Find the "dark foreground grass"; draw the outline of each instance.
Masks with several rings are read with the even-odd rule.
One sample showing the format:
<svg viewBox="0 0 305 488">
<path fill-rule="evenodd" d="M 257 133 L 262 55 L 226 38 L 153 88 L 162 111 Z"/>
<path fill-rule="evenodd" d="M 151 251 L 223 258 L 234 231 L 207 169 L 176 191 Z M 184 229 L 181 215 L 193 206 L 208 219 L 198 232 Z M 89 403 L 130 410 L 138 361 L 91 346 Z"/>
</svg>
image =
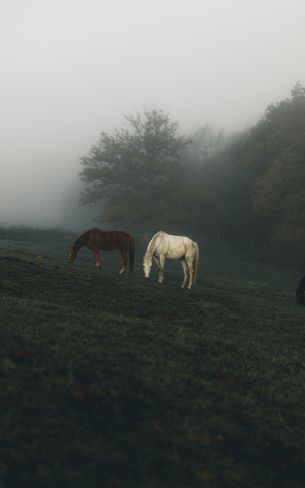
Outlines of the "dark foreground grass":
<svg viewBox="0 0 305 488">
<path fill-rule="evenodd" d="M 61 258 L 55 256 L 39 262 L 34 254 L 1 248 L 0 254 L 0 373 L 1 405 L 0 416 L 0 487 L 130 488 L 139 487 L 299 487 L 305 486 L 305 349 L 304 308 L 295 305 L 293 290 L 253 281 L 235 281 L 210 275 L 191 292 L 180 289 L 181 273 L 170 267 L 163 286 L 143 280 L 140 264 L 133 275 L 117 276 L 118 264 L 109 263 L 101 270 L 96 270 L 91 259 L 82 258 L 71 267 Z"/>
</svg>

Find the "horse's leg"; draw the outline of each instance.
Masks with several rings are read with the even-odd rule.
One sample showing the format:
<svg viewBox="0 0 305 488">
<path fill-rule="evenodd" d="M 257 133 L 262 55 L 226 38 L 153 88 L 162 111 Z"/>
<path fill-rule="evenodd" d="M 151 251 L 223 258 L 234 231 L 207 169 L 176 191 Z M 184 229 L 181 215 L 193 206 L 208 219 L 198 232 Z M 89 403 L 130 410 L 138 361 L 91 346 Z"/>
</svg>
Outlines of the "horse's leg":
<svg viewBox="0 0 305 488">
<path fill-rule="evenodd" d="M 194 264 L 194 258 L 192 257 L 187 257 L 186 260 L 186 262 L 189 274 L 189 279 L 187 288 L 190 289 L 191 289 L 193 282 L 194 267 L 193 262 Z"/>
<path fill-rule="evenodd" d="M 160 266 L 159 259 L 155 256 L 153 256 L 153 258 L 157 266 L 158 270 L 160 270 Z"/>
<path fill-rule="evenodd" d="M 158 281 L 161 285 L 163 281 L 163 277 L 164 267 L 165 257 L 164 255 L 160 255 L 159 258 L 159 277 Z"/>
<path fill-rule="evenodd" d="M 127 249 L 125 248 L 121 248 L 123 249 L 119 249 L 119 251 L 121 255 L 121 267 L 119 273 L 120 274 L 124 273 L 126 269 L 127 261 Z"/>
<path fill-rule="evenodd" d="M 95 254 L 96 263 L 96 267 L 100 268 L 102 265 L 102 264 L 99 252 L 96 248 L 94 251 L 93 249 L 94 256 Z"/>
<path fill-rule="evenodd" d="M 158 269 L 159 275 L 158 283 L 162 283 L 163 275 L 162 276 L 162 280 L 161 277 L 161 269 L 159 257 L 155 256 L 153 256 L 153 260 L 154 260 Z"/>
<path fill-rule="evenodd" d="M 184 288 L 186 284 L 188 277 L 188 267 L 186 262 L 184 258 L 182 258 L 181 261 L 182 269 L 183 267 L 184 277 L 183 283 L 181 287 L 182 288 Z"/>
</svg>

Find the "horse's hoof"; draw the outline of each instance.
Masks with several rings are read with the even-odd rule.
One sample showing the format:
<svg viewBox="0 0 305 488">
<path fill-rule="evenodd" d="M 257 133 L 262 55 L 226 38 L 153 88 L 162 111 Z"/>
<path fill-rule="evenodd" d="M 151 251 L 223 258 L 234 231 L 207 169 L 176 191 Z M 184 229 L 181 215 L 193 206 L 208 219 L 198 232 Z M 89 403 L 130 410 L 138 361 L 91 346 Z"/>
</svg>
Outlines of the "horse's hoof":
<svg viewBox="0 0 305 488">
<path fill-rule="evenodd" d="M 120 270 L 119 273 L 120 274 L 124 273 L 125 272 L 125 268 L 124 268 Z"/>
</svg>

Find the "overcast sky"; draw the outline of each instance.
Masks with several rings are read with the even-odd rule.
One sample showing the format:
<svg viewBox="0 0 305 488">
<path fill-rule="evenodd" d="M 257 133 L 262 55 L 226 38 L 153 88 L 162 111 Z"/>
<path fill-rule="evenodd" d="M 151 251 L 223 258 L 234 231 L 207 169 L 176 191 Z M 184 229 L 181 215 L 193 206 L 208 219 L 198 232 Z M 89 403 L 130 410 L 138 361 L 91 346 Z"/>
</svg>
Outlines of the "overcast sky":
<svg viewBox="0 0 305 488">
<path fill-rule="evenodd" d="M 123 123 L 123 114 L 142 109 L 143 105 L 165 109 L 179 123 L 182 131 L 189 132 L 208 123 L 229 132 L 239 130 L 256 122 L 269 103 L 279 101 L 289 95 L 296 82 L 305 83 L 305 0 L 175 0 L 2 0 L 0 18 L 1 87 L 0 94 L 0 169 L 0 223 L 20 222 L 44 225 L 65 225 L 67 198 L 76 186 L 80 157 L 87 154 L 91 145 L 96 143 L 101 131 L 111 131 Z"/>
</svg>

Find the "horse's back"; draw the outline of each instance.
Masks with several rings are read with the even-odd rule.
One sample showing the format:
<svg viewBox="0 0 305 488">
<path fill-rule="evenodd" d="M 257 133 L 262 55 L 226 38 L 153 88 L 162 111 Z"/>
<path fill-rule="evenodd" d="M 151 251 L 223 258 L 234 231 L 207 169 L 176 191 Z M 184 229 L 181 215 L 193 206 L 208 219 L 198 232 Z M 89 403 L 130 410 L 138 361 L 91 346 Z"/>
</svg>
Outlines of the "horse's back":
<svg viewBox="0 0 305 488">
<path fill-rule="evenodd" d="M 154 238 L 158 236 L 160 237 L 169 238 L 171 239 L 172 238 L 175 240 L 185 240 L 193 242 L 189 237 L 185 236 L 181 236 L 169 234 L 163 231 L 159 231 L 152 237 Z"/>
<path fill-rule="evenodd" d="M 130 238 L 132 236 L 128 233 L 123 231 L 109 230 L 105 230 L 98 228 L 93 228 L 87 231 L 87 232 L 90 236 L 95 235 L 101 237 L 106 237 L 114 239 L 117 239 L 122 237 L 126 238 Z"/>
<path fill-rule="evenodd" d="M 158 232 L 154 234 L 150 241 L 151 242 L 155 241 L 158 238 L 163 239 L 161 238 L 165 237 L 169 235 L 167 234 L 163 231 L 158 231 Z"/>
<path fill-rule="evenodd" d="M 87 239 L 89 244 L 98 248 L 108 250 L 116 249 L 122 247 L 128 247 L 132 239 L 133 239 L 131 235 L 126 232 L 122 231 L 103 230 L 98 228 L 93 228 L 87 231 Z"/>
<path fill-rule="evenodd" d="M 180 236 L 168 234 L 163 231 L 158 231 L 152 238 L 148 246 L 148 250 L 149 249 L 153 248 L 156 253 L 160 254 L 164 254 L 167 258 L 172 259 L 177 259 L 181 258 L 187 254 L 194 252 L 195 244 L 191 239 L 185 236 Z"/>
<path fill-rule="evenodd" d="M 196 244 L 193 240 L 186 236 L 182 236 L 167 234 L 166 233 L 162 231 L 160 235 L 166 239 L 170 245 L 174 247 L 180 244 L 188 248 L 191 247 L 193 247 L 194 244 Z"/>
<path fill-rule="evenodd" d="M 93 228 L 88 230 L 85 234 L 89 236 L 87 237 L 96 237 L 94 236 L 100 237 L 104 235 L 106 231 L 103 230 L 95 227 Z"/>
<path fill-rule="evenodd" d="M 128 233 L 123 231 L 110 231 L 113 237 L 116 238 L 129 238 L 132 236 Z"/>
</svg>

